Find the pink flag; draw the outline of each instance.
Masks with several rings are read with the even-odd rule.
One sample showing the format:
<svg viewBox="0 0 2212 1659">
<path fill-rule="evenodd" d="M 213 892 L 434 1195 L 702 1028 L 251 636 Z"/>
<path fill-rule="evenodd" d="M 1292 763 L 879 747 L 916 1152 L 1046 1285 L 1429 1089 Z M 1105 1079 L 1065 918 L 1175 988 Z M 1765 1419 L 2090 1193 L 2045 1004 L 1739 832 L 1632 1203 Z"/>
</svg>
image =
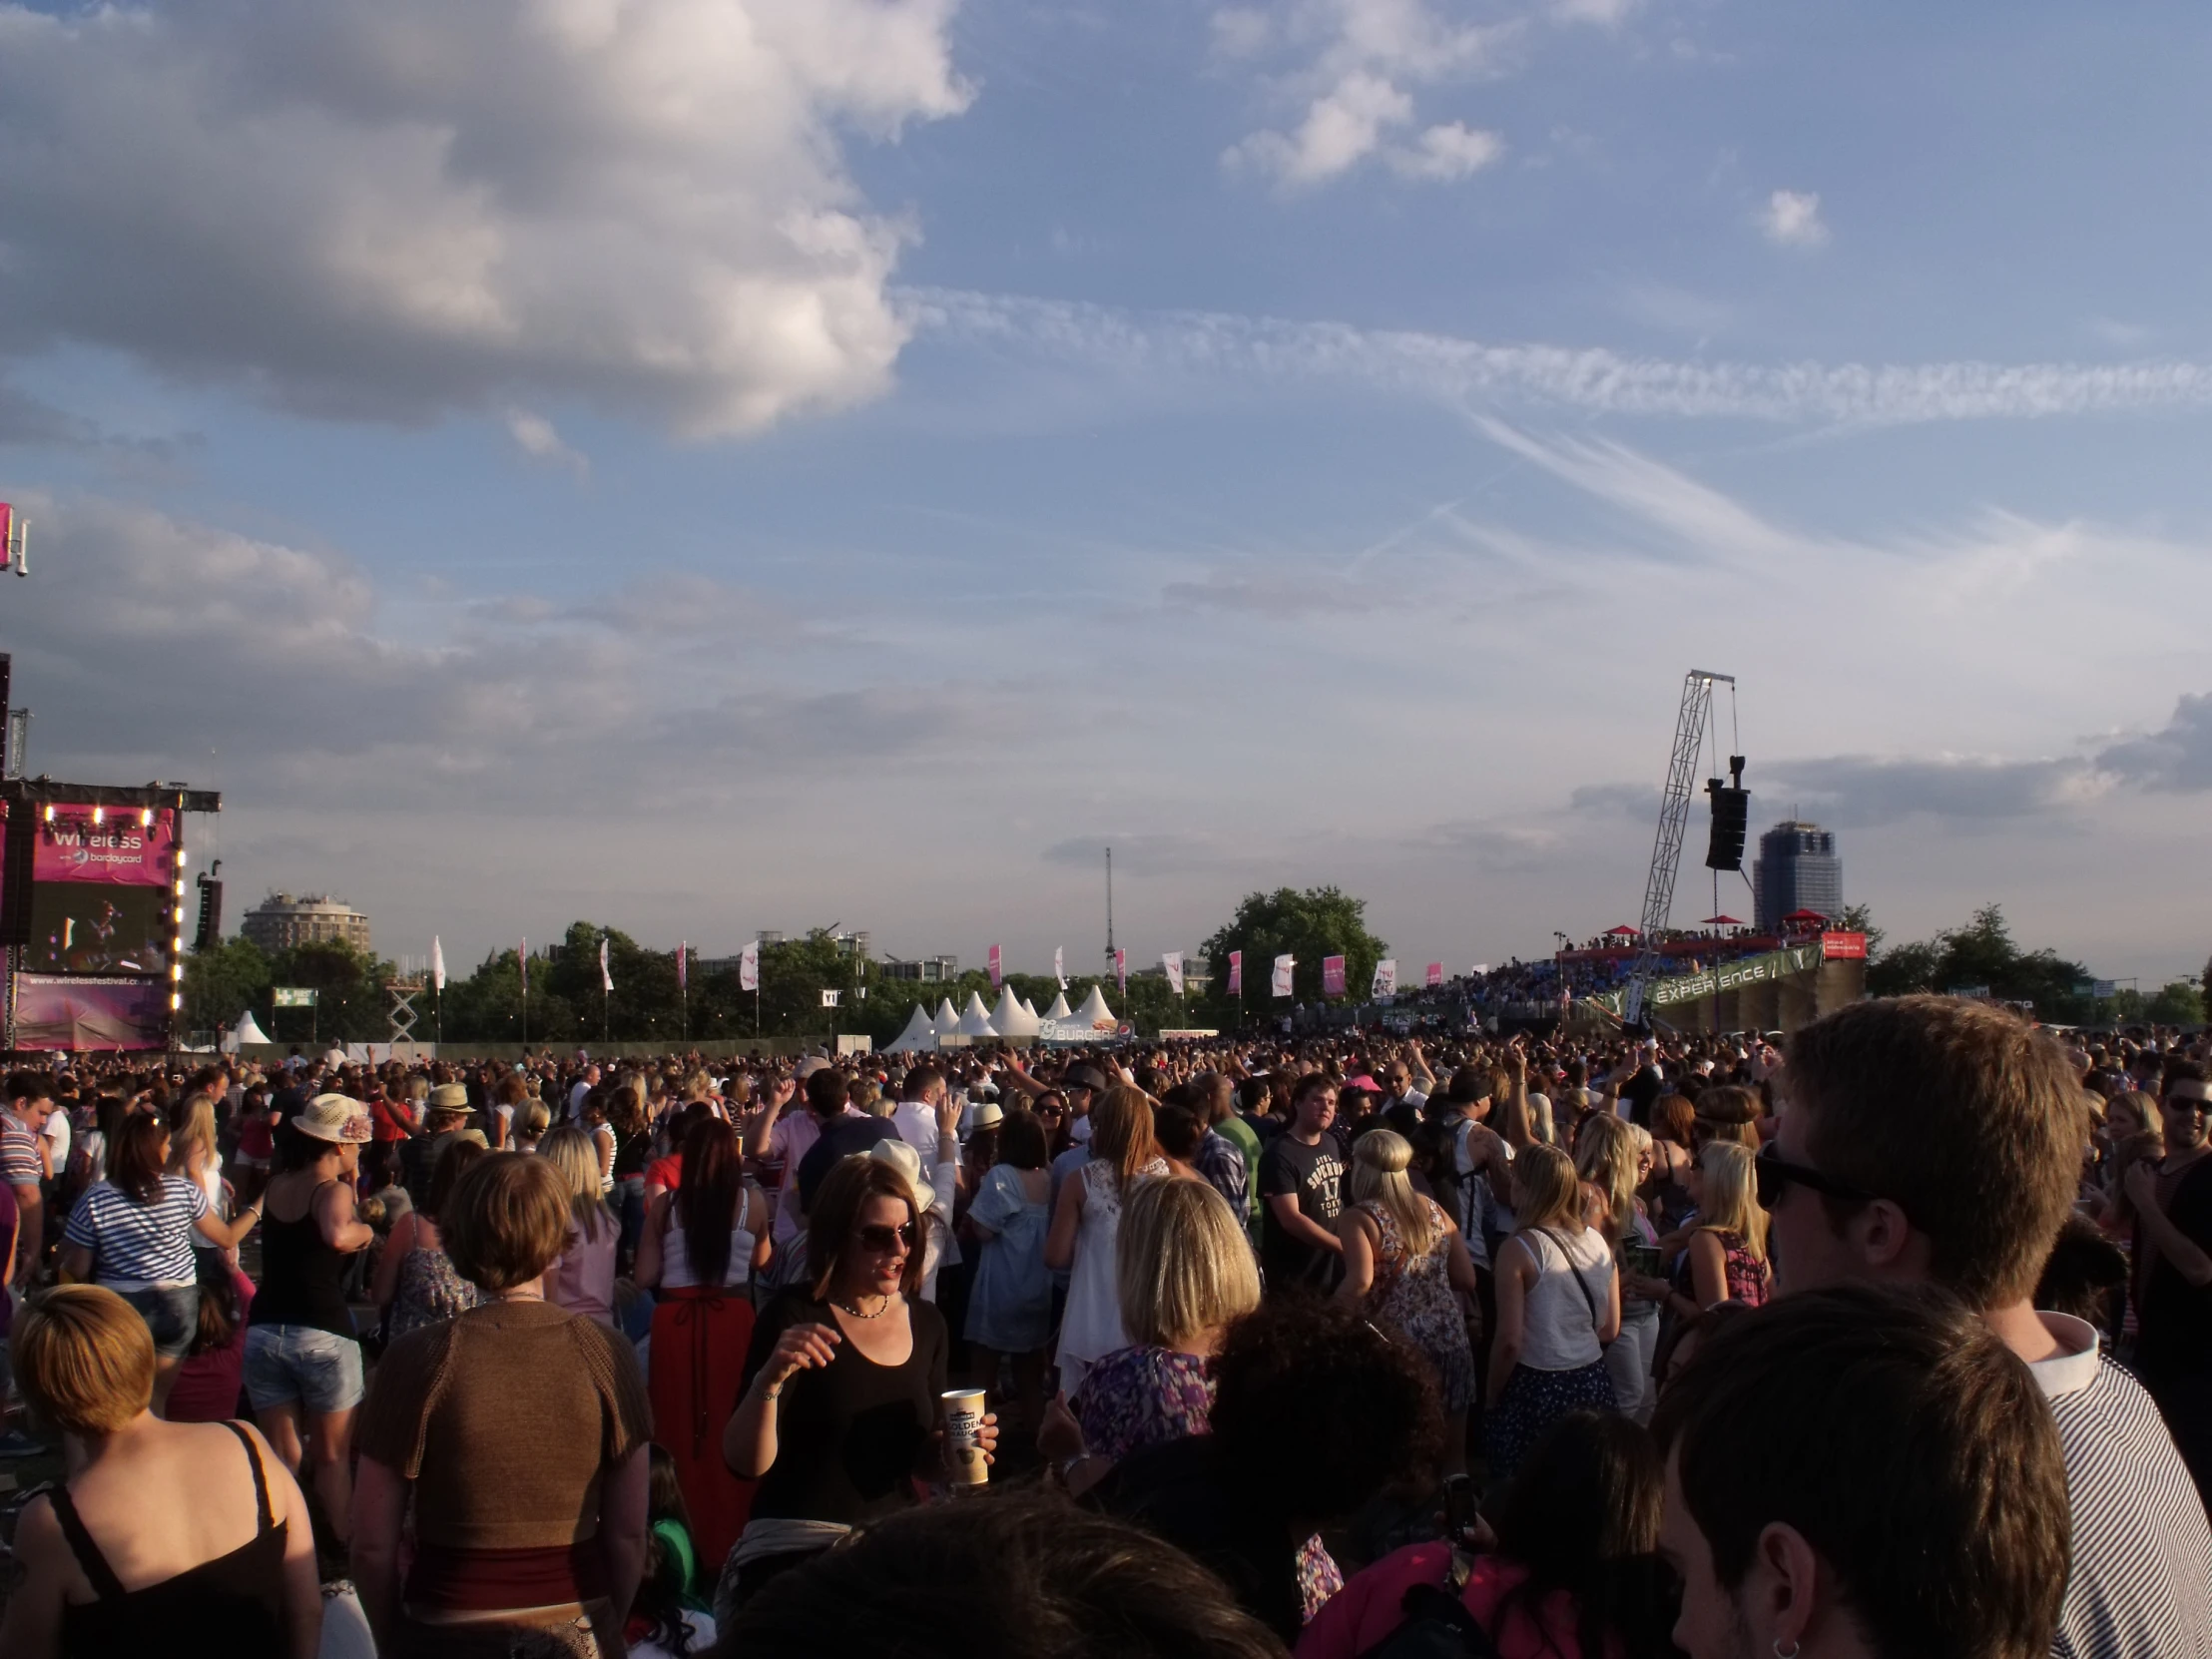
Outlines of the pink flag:
<svg viewBox="0 0 2212 1659">
<path fill-rule="evenodd" d="M 1002 987 L 1002 970 L 1001 947 L 995 943 L 988 948 L 988 965 L 989 975 L 994 991 Z"/>
<path fill-rule="evenodd" d="M 676 974 L 680 990 L 688 990 L 688 970 L 687 966 L 688 950 L 688 941 L 680 943 L 676 956 Z"/>
<path fill-rule="evenodd" d="M 1240 949 L 1229 953 L 1228 995 L 1241 997 L 1243 990 L 1243 953 Z"/>
<path fill-rule="evenodd" d="M 518 949 L 518 962 L 522 994 L 526 997 L 528 989 L 528 973 L 527 942 L 525 937 L 520 942 Z"/>
<path fill-rule="evenodd" d="M 1125 992 L 1127 979 L 1126 966 L 1126 948 L 1117 948 L 1114 953 L 1114 965 L 1118 990 Z"/>
<path fill-rule="evenodd" d="M 1426 970 L 1426 984 L 1431 987 L 1440 986 L 1443 982 L 1443 965 L 1440 961 L 1428 963 Z"/>
<path fill-rule="evenodd" d="M 1333 955 L 1323 958 L 1323 992 L 1325 996 L 1343 996 L 1346 992 L 1346 958 L 1342 955 Z"/>
</svg>

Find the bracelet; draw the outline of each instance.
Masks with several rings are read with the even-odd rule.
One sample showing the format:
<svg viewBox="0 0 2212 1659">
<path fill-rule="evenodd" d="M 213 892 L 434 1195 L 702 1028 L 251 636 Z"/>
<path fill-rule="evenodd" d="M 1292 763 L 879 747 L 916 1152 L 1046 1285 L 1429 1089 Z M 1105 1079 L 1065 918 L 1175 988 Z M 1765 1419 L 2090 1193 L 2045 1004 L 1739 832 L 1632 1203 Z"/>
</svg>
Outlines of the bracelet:
<svg viewBox="0 0 2212 1659">
<path fill-rule="evenodd" d="M 784 1386 L 784 1382 L 779 1382 L 762 1388 L 757 1381 L 754 1387 L 759 1391 L 760 1398 L 765 1402 L 772 1402 L 778 1399 Z"/>
</svg>

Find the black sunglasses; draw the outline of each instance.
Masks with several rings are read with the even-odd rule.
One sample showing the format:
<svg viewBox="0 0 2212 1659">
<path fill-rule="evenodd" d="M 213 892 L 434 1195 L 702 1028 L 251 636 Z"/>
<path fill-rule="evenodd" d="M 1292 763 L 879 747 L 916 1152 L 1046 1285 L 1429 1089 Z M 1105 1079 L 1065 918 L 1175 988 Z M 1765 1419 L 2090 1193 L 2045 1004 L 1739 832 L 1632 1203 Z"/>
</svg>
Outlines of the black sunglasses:
<svg viewBox="0 0 2212 1659">
<path fill-rule="evenodd" d="M 857 1227 L 856 1236 L 861 1247 L 868 1252 L 880 1255 L 889 1254 L 899 1247 L 911 1253 L 916 1241 L 916 1231 L 913 1223 L 909 1222 L 894 1227 L 884 1224 L 870 1224 Z"/>
<path fill-rule="evenodd" d="M 1754 1158 L 1757 1201 L 1763 1209 L 1772 1210 L 1790 1185 L 1796 1184 L 1838 1199 L 1861 1205 L 1874 1202 L 1876 1196 L 1832 1177 L 1813 1167 L 1786 1161 L 1770 1149 L 1761 1149 Z"/>
</svg>

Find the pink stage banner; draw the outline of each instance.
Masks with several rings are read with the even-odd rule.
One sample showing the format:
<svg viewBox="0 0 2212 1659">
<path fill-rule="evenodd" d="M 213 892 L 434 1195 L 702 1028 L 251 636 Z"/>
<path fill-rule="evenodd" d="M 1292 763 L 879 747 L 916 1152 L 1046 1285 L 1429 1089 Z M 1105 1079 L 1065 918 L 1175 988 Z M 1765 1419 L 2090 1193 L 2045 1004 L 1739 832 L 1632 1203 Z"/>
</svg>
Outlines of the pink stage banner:
<svg viewBox="0 0 2212 1659">
<path fill-rule="evenodd" d="M 1431 987 L 1436 987 L 1442 984 L 1444 979 L 1443 964 L 1439 962 L 1430 962 L 1426 968 L 1426 984 Z"/>
<path fill-rule="evenodd" d="M 1000 945 L 993 943 L 988 950 L 988 965 L 990 981 L 994 990 L 1001 988 L 1003 979 L 1001 949 Z"/>
<path fill-rule="evenodd" d="M 170 987 L 167 979 L 53 977 L 21 972 L 11 982 L 15 1044 L 19 1049 L 84 1053 L 162 1049 L 167 1045 Z"/>
<path fill-rule="evenodd" d="M 1238 950 L 1229 952 L 1228 994 L 1232 996 L 1241 996 L 1243 991 L 1243 951 Z"/>
<path fill-rule="evenodd" d="M 171 810 L 109 809 L 54 803 L 51 818 L 39 811 L 32 876 L 35 882 L 97 882 L 133 885 L 168 885 L 175 879 L 176 820 Z"/>
<path fill-rule="evenodd" d="M 1322 963 L 1323 983 L 1323 995 L 1328 996 L 1343 996 L 1346 992 L 1346 958 L 1342 955 L 1325 956 Z"/>
</svg>

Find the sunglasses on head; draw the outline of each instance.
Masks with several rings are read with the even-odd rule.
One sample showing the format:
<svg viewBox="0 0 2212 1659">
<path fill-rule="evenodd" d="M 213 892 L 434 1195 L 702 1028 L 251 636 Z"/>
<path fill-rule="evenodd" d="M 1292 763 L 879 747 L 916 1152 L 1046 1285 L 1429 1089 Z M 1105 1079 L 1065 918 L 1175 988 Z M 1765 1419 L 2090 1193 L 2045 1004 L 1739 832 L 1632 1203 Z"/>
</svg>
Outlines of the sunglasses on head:
<svg viewBox="0 0 2212 1659">
<path fill-rule="evenodd" d="M 1874 1201 L 1875 1196 L 1830 1176 L 1813 1167 L 1784 1160 L 1770 1149 L 1761 1149 L 1753 1159 L 1757 1201 L 1762 1208 L 1772 1210 L 1789 1187 L 1794 1184 L 1844 1201 L 1863 1205 Z"/>
<path fill-rule="evenodd" d="M 913 1223 L 909 1222 L 895 1226 L 884 1224 L 867 1224 L 856 1228 L 856 1238 L 862 1249 L 873 1254 L 884 1255 L 900 1249 L 911 1253 L 916 1241 L 916 1231 Z"/>
</svg>

